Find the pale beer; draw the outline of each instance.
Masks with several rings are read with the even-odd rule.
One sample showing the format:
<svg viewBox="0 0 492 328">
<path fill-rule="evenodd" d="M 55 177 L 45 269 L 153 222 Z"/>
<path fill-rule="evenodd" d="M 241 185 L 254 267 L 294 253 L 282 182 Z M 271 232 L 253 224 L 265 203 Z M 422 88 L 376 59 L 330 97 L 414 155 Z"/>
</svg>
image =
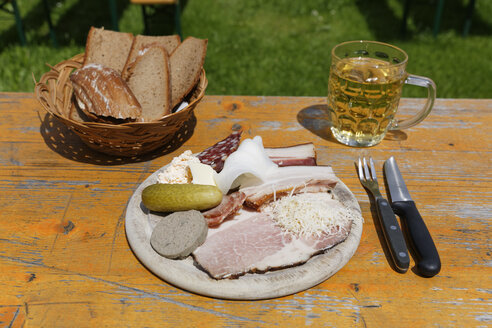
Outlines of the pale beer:
<svg viewBox="0 0 492 328">
<path fill-rule="evenodd" d="M 436 95 L 436 90 L 434 82 L 428 78 L 407 73 L 405 69 L 409 57 L 403 50 L 391 45 L 373 41 L 350 41 L 339 44 L 332 49 L 331 56 L 331 65 L 328 86 L 328 111 L 331 131 L 335 139 L 345 145 L 362 147 L 373 146 L 381 142 L 384 138 L 388 130 L 398 130 L 408 128 L 421 122 L 431 111 Z M 420 112 L 413 116 L 404 120 L 399 120 L 395 118 L 399 105 L 403 84 L 410 84 L 427 88 L 428 92 L 427 101 Z"/>
<path fill-rule="evenodd" d="M 398 69 L 393 68 L 388 62 L 376 59 L 360 57 L 362 58 L 346 58 L 341 60 L 332 67 L 330 73 L 328 91 L 328 97 L 329 112 L 332 124 L 332 132 L 337 139 L 345 140 L 349 143 L 368 145 L 377 144 L 382 140 L 394 117 L 397 110 L 403 84 L 406 76 L 402 76 Z"/>
</svg>

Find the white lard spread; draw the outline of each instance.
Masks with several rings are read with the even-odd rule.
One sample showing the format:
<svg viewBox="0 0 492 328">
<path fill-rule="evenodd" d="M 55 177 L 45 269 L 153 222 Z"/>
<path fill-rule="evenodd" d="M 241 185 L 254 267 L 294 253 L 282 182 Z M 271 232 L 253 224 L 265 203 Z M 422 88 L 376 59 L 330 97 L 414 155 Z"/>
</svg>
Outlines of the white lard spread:
<svg viewBox="0 0 492 328">
<path fill-rule="evenodd" d="M 198 158 L 192 154 L 191 150 L 187 150 L 177 157 L 175 157 L 165 171 L 158 174 L 158 182 L 162 183 L 175 184 L 183 184 L 190 183 L 192 178 L 188 167 L 192 163 L 200 163 Z"/>
</svg>

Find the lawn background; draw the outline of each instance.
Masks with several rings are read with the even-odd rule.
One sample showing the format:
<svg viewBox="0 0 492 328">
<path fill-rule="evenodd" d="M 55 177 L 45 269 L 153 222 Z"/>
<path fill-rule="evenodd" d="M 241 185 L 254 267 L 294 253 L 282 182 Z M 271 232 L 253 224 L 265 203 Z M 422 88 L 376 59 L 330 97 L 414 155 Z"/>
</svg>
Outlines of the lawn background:
<svg viewBox="0 0 492 328">
<path fill-rule="evenodd" d="M 182 35 L 209 39 L 205 68 L 209 82 L 206 94 L 292 96 L 325 96 L 330 62 L 330 49 L 338 43 L 349 40 L 365 39 L 389 42 L 404 49 L 409 55 L 408 72 L 429 77 L 436 81 L 438 98 L 492 98 L 492 0 L 477 0 L 470 33 L 467 38 L 461 37 L 468 0 L 448 0 L 444 9 L 440 32 L 436 39 L 431 35 L 437 1 L 416 0 L 412 6 L 406 36 L 400 34 L 403 0 L 309 0 L 302 1 L 273 0 L 181 0 Z M 108 1 L 79 0 L 49 1 L 59 46 L 55 49 L 51 43 L 41 0 L 19 0 L 19 4 L 29 45 L 25 47 L 20 46 L 13 16 L 0 11 L 0 91 L 33 92 L 32 72 L 37 79 L 49 69 L 44 63 L 54 64 L 84 51 L 85 38 L 91 25 L 112 28 Z M 118 0 L 119 30 L 142 35 L 144 30 L 141 8 L 126 1 Z M 151 35 L 174 34 L 173 6 L 156 7 L 151 23 Z M 403 97 L 425 97 L 427 92 L 419 87 L 405 86 Z"/>
</svg>

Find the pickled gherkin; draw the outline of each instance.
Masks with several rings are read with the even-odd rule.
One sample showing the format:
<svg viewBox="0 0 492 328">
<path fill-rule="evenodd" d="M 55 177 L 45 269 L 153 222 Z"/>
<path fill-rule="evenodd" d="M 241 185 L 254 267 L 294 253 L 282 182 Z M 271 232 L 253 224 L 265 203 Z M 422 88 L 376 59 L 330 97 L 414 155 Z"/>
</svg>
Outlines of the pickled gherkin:
<svg viewBox="0 0 492 328">
<path fill-rule="evenodd" d="M 219 205 L 222 199 L 222 193 L 218 187 L 210 185 L 188 184 L 165 184 L 157 183 L 146 187 L 142 192 L 142 202 L 149 210 L 161 212 L 172 212 L 192 210 L 206 210 Z"/>
</svg>

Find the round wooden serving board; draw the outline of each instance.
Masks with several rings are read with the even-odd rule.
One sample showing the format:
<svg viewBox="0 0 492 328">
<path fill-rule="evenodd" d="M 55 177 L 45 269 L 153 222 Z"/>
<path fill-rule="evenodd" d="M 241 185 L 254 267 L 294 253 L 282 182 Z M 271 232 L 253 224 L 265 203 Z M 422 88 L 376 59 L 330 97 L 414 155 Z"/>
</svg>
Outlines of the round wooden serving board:
<svg viewBox="0 0 492 328">
<path fill-rule="evenodd" d="M 157 218 L 149 212 L 141 202 L 141 192 L 147 186 L 157 182 L 158 173 L 164 171 L 168 166 L 164 166 L 146 179 L 137 189 L 132 196 L 127 207 L 125 225 L 127 238 L 134 253 L 143 264 L 156 275 L 172 285 L 201 295 L 223 299 L 244 300 L 251 300 L 275 298 L 299 292 L 310 288 L 324 281 L 333 275 L 347 263 L 355 252 L 359 244 L 362 232 L 363 220 L 358 202 L 346 185 L 339 180 L 332 193 L 357 215 L 347 239 L 341 243 L 321 254 L 315 256 L 302 265 L 260 274 L 247 274 L 235 279 L 214 280 L 205 272 L 196 267 L 191 256 L 183 260 L 171 260 L 163 257 L 154 251 L 150 244 L 150 237 Z"/>
</svg>

